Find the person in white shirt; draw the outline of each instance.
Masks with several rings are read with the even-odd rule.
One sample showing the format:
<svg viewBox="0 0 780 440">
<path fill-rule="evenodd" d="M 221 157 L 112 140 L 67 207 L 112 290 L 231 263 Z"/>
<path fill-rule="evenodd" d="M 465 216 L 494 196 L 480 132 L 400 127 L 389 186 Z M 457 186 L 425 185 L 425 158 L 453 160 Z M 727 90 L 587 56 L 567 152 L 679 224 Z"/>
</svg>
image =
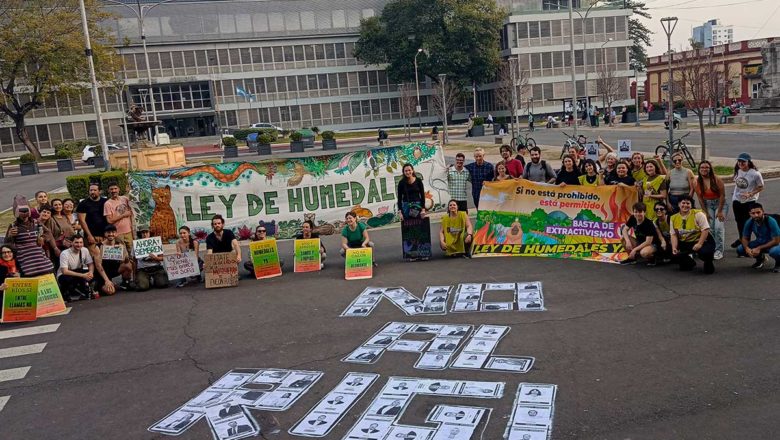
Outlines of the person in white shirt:
<svg viewBox="0 0 780 440">
<path fill-rule="evenodd" d="M 76 299 L 90 299 L 93 294 L 89 284 L 94 279 L 94 262 L 91 255 L 84 246 L 84 241 L 82 237 L 77 235 L 73 237 L 71 247 L 61 252 L 60 257 L 60 266 L 58 272 L 58 281 L 63 297 L 67 302 Z"/>
</svg>

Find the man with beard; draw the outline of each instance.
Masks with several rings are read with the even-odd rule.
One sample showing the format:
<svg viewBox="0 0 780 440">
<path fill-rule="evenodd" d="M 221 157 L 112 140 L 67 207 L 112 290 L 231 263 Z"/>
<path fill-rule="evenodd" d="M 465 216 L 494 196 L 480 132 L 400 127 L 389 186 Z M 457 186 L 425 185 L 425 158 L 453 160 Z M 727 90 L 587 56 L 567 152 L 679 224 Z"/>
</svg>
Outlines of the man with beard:
<svg viewBox="0 0 780 440">
<path fill-rule="evenodd" d="M 126 243 L 131 243 L 133 239 L 133 216 L 128 197 L 120 194 L 120 190 L 119 185 L 115 183 L 111 183 L 108 188 L 109 199 L 106 200 L 104 206 L 104 215 L 108 224 L 115 226 L 117 235 L 120 239 Z"/>
<path fill-rule="evenodd" d="M 523 164 L 518 160 L 512 157 L 512 148 L 508 145 L 502 145 L 500 148 L 500 153 L 503 159 L 508 174 L 514 178 L 518 178 L 522 176 L 523 170 Z"/>
<path fill-rule="evenodd" d="M 541 159 L 541 149 L 535 146 L 530 149 L 531 162 L 527 163 L 522 175 L 523 178 L 534 182 L 547 183 L 554 183 L 556 179 L 556 174 L 551 165 L 545 161 Z"/>
<path fill-rule="evenodd" d="M 236 257 L 236 262 L 240 264 L 241 262 L 241 251 L 239 242 L 232 231 L 224 229 L 224 218 L 218 214 L 213 216 L 211 221 L 213 232 L 208 235 L 206 239 L 207 251 L 208 254 L 217 253 L 225 253 L 234 252 Z"/>
<path fill-rule="evenodd" d="M 106 219 L 104 214 L 105 208 L 106 198 L 100 196 L 100 188 L 99 184 L 94 182 L 89 185 L 89 193 L 88 197 L 79 202 L 76 211 L 78 215 L 78 220 L 85 238 L 85 244 L 93 258 L 97 258 L 99 250 L 96 245 L 102 242 L 104 231 L 107 225 Z"/>
<path fill-rule="evenodd" d="M 757 202 L 753 202 L 749 209 L 750 218 L 745 224 L 741 239 L 741 244 L 737 249 L 738 255 L 751 257 L 755 258 L 755 262 L 751 267 L 757 269 L 761 269 L 765 265 L 767 254 L 775 260 L 775 264 L 773 270 L 774 273 L 780 273 L 780 268 L 777 263 L 780 262 L 780 228 L 776 219 L 764 213 L 763 206 Z M 755 240 L 750 240 L 752 236 L 755 236 Z"/>
</svg>

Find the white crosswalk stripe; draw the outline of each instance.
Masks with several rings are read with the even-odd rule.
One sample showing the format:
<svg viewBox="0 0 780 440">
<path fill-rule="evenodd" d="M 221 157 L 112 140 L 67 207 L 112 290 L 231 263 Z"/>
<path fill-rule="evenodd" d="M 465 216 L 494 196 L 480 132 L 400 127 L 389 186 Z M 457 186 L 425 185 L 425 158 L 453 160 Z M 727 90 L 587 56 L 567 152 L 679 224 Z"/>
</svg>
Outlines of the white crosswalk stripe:
<svg viewBox="0 0 780 440">
<path fill-rule="evenodd" d="M 0 371 L 0 382 L 22 379 L 26 376 L 31 367 L 30 366 L 21 367 L 1 370 Z"/>
<path fill-rule="evenodd" d="M 36 344 L 14 347 L 0 349 L 0 359 L 26 355 L 30 354 L 34 354 L 41 353 L 47 344 L 48 343 L 39 343 L 41 344 Z"/>
<path fill-rule="evenodd" d="M 2 411 L 11 396 L 0 396 L 0 411 Z"/>
<path fill-rule="evenodd" d="M 60 327 L 60 323 L 47 325 L 36 326 L 10 330 L 0 331 L 0 339 L 5 339 L 17 337 L 30 336 L 39 334 L 50 333 L 55 331 Z"/>
</svg>

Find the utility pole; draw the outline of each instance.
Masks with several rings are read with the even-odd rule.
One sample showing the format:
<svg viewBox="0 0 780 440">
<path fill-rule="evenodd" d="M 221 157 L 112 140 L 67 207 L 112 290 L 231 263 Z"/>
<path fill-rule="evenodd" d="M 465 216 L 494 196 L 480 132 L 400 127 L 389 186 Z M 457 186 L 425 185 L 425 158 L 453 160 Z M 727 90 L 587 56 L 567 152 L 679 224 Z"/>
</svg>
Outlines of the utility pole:
<svg viewBox="0 0 780 440">
<path fill-rule="evenodd" d="M 88 62 L 91 84 L 91 92 L 93 104 L 96 116 L 96 122 L 99 141 L 103 154 L 106 171 L 110 169 L 110 159 L 107 148 L 107 144 L 103 122 L 98 85 L 94 67 L 93 54 L 89 34 L 88 24 L 84 0 L 79 0 L 79 4 L 85 42 L 85 52 Z"/>
<path fill-rule="evenodd" d="M 571 60 L 570 67 L 571 71 L 572 93 L 572 107 L 573 111 L 576 111 L 577 101 L 576 78 L 575 65 L 574 34 L 573 7 L 573 1 L 568 1 L 568 10 L 570 33 L 570 56 Z M 576 119 L 575 117 L 575 123 L 573 126 L 573 135 L 576 140 L 578 133 Z M 587 83 L 585 87 L 587 90 Z"/>
<path fill-rule="evenodd" d="M 640 107 L 638 91 L 638 62 L 635 60 L 633 60 L 633 67 L 635 75 L 635 116 L 636 114 L 635 126 L 640 126 L 639 116 L 640 114 Z"/>
<path fill-rule="evenodd" d="M 416 89 L 416 111 L 418 118 L 418 127 L 419 133 L 422 133 L 421 122 L 421 115 L 420 117 L 421 109 L 420 101 L 419 84 L 418 69 L 417 56 L 424 51 L 422 48 L 418 48 L 417 52 L 414 58 L 415 77 Z"/>
<path fill-rule="evenodd" d="M 581 24 L 583 41 L 583 56 L 585 93 L 585 107 L 588 114 L 590 117 L 590 97 L 588 87 L 588 75 L 589 71 L 587 53 L 587 43 L 585 37 L 586 20 L 592 8 L 597 4 L 599 0 L 593 0 L 587 9 L 584 16 L 577 10 L 572 10 L 580 16 L 582 25 Z M 572 107 L 575 114 L 575 121 L 579 118 L 576 114 L 576 106 L 574 102 Z M 588 122 L 590 125 L 590 118 L 588 118 Z M 572 32 L 572 39 L 573 37 L 573 30 Z M 573 25 L 573 19 L 572 21 L 572 27 Z"/>
<path fill-rule="evenodd" d="M 676 27 L 678 21 L 678 17 L 665 17 L 660 20 L 667 38 L 668 48 L 667 52 L 668 60 L 667 104 L 668 117 L 667 115 L 669 138 L 669 152 L 670 168 L 671 166 L 671 160 L 674 137 L 673 133 L 674 129 L 673 94 L 672 56 L 671 45 L 671 37 Z"/>
<path fill-rule="evenodd" d="M 517 114 L 518 99 L 517 92 L 518 82 L 517 75 L 517 71 L 519 67 L 519 62 L 518 57 L 508 59 L 509 63 L 512 83 L 512 109 L 511 122 L 512 138 L 515 138 L 516 134 L 515 131 L 515 121 Z"/>
<path fill-rule="evenodd" d="M 443 120 L 443 145 L 446 145 L 448 138 L 447 112 L 446 97 L 446 74 L 440 74 L 438 75 L 442 90 L 442 98 Z"/>
</svg>

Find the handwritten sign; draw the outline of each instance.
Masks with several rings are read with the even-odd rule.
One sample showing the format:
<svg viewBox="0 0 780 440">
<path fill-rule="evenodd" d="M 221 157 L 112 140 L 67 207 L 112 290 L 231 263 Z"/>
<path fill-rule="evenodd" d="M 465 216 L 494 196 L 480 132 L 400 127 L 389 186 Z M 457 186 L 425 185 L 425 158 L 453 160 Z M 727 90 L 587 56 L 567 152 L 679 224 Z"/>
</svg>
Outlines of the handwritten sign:
<svg viewBox="0 0 780 440">
<path fill-rule="evenodd" d="M 3 323 L 36 321 L 37 317 L 36 311 L 38 290 L 37 288 L 38 280 L 33 278 L 7 278 L 5 282 L 6 286 L 3 298 L 2 311 L 0 314 L 0 319 Z"/>
<path fill-rule="evenodd" d="M 183 253 L 176 253 L 168 255 L 164 255 L 163 263 L 169 278 L 170 279 L 178 279 L 199 276 L 200 272 L 197 256 L 195 252 L 187 252 Z"/>
<path fill-rule="evenodd" d="M 631 140 L 618 140 L 618 158 L 630 158 L 632 154 L 632 144 Z"/>
<path fill-rule="evenodd" d="M 152 237 L 145 239 L 137 239 L 133 241 L 133 249 L 135 257 L 139 259 L 152 255 L 158 255 L 163 253 L 163 246 L 161 237 Z"/>
<path fill-rule="evenodd" d="M 233 287 L 238 285 L 238 271 L 236 257 L 232 251 L 227 253 L 222 253 L 206 254 L 204 260 L 205 284 L 207 289 L 214 288 Z"/>
<path fill-rule="evenodd" d="M 124 261 L 125 258 L 124 253 L 125 246 L 121 245 L 102 245 L 102 260 L 106 261 Z"/>
<path fill-rule="evenodd" d="M 66 307 L 56 280 L 53 273 L 37 277 L 37 318 L 57 315 L 65 311 Z"/>
<path fill-rule="evenodd" d="M 250 254 L 256 278 L 259 279 L 280 276 L 282 273 L 280 265 L 276 240 L 271 238 L 259 241 L 250 242 Z"/>
<path fill-rule="evenodd" d="M 345 270 L 345 279 L 349 280 L 368 279 L 373 277 L 373 269 L 372 248 L 365 248 L 346 249 Z"/>
<path fill-rule="evenodd" d="M 306 272 L 319 271 L 321 267 L 320 240 L 319 238 L 314 238 L 312 239 L 298 239 L 294 241 L 294 272 Z"/>
</svg>

